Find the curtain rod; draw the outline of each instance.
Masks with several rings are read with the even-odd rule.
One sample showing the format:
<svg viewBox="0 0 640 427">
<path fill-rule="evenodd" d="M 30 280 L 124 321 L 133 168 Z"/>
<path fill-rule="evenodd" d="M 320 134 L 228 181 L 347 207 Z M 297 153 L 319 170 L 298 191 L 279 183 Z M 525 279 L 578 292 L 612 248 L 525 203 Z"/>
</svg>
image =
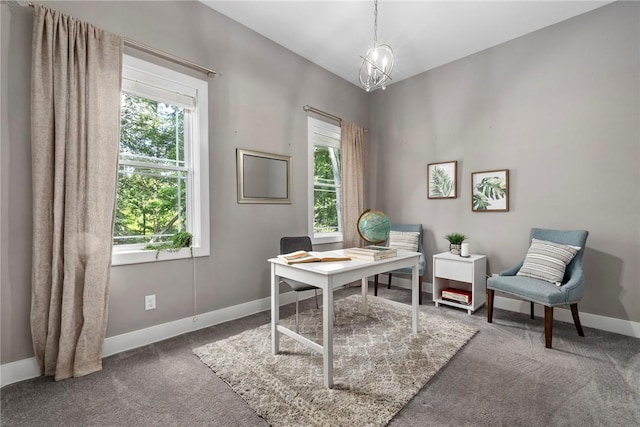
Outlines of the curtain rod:
<svg viewBox="0 0 640 427">
<path fill-rule="evenodd" d="M 220 74 L 216 71 L 207 67 L 202 66 L 193 62 L 161 50 L 155 48 L 128 38 L 123 37 L 123 42 L 125 46 L 131 47 L 154 55 L 178 64 L 182 65 L 200 72 L 212 78 Z M 30 1 L 18 0 L 17 3 L 21 6 L 35 8 L 34 4 Z"/>
<path fill-rule="evenodd" d="M 124 45 L 143 51 L 190 68 L 203 73 L 212 78 L 217 77 L 218 72 L 212 69 L 200 65 L 185 59 L 141 43 L 127 38 L 123 38 Z"/>
<path fill-rule="evenodd" d="M 342 122 L 342 118 L 315 108 L 309 105 L 305 105 L 301 108 L 306 112 L 312 112 L 325 117 L 333 120 L 336 121 L 341 124 Z M 368 129 L 365 128 L 365 132 L 368 133 Z"/>
<path fill-rule="evenodd" d="M 341 123 L 343 119 L 339 117 L 323 111 L 308 105 L 305 105 L 301 108 L 306 112 L 312 111 L 310 112 L 312 112 Z"/>
</svg>

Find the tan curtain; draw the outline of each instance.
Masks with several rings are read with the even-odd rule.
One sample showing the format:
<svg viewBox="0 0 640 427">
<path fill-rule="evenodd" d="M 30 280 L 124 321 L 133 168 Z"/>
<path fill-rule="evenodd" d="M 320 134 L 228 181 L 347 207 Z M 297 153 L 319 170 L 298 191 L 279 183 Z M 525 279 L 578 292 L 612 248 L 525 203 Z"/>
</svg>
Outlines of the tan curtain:
<svg viewBox="0 0 640 427">
<path fill-rule="evenodd" d="M 353 123 L 347 122 L 343 120 L 341 126 L 342 173 L 343 201 L 343 231 L 344 247 L 347 248 L 361 245 L 361 239 L 356 228 L 359 215 L 364 211 L 365 202 L 364 197 L 365 190 L 364 186 L 365 160 L 365 129 Z"/>
<path fill-rule="evenodd" d="M 31 115 L 33 203 L 33 251 L 31 325 L 34 351 L 43 375 L 53 375 L 58 380 L 74 376 L 82 376 L 101 369 L 101 355 L 106 327 L 119 138 L 119 114 L 122 60 L 122 38 L 41 6 L 36 6 L 34 14 L 32 57 Z"/>
</svg>

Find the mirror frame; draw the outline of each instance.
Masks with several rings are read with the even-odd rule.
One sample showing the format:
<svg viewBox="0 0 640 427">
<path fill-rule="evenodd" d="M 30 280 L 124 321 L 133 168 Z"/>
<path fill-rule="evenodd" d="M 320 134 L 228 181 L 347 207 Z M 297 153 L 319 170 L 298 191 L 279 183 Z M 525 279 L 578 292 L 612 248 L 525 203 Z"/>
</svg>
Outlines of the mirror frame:
<svg viewBox="0 0 640 427">
<path fill-rule="evenodd" d="M 291 204 L 291 191 L 292 175 L 291 156 L 287 156 L 250 150 L 236 148 L 237 170 L 237 202 L 240 204 Z M 244 162 L 245 156 L 259 157 L 272 160 L 285 161 L 287 170 L 286 173 L 286 197 L 281 198 L 271 197 L 246 197 L 244 194 Z"/>
</svg>

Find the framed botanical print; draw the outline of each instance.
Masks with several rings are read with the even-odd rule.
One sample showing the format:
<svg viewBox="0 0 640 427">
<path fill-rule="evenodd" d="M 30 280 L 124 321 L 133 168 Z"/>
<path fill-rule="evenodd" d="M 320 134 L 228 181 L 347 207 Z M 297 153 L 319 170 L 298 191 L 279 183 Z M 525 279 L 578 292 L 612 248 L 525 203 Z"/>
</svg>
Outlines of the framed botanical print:
<svg viewBox="0 0 640 427">
<path fill-rule="evenodd" d="M 504 212 L 509 211 L 509 169 L 491 171 L 473 172 L 471 175 L 472 199 L 472 211 L 477 212 Z"/>
<path fill-rule="evenodd" d="M 448 161 L 450 162 L 433 163 L 427 164 L 428 174 L 428 180 L 427 185 L 428 195 L 428 199 L 451 199 L 457 197 L 457 161 Z"/>
</svg>

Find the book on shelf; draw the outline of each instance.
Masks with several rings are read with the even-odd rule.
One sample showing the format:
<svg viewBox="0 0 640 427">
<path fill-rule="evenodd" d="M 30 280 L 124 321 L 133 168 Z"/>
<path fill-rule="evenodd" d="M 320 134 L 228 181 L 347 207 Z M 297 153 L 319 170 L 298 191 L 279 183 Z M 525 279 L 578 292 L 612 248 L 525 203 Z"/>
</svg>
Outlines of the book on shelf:
<svg viewBox="0 0 640 427">
<path fill-rule="evenodd" d="M 351 260 L 351 258 L 347 256 L 343 256 L 331 255 L 323 256 L 317 255 L 304 251 L 296 251 L 291 253 L 278 255 L 277 257 L 282 260 L 291 265 L 292 264 L 318 262 L 345 261 Z"/>
<path fill-rule="evenodd" d="M 397 255 L 397 249 L 382 246 L 371 245 L 363 247 L 356 247 L 347 249 L 347 253 L 350 257 L 367 260 L 374 260 L 372 261 L 396 257 Z"/>
<path fill-rule="evenodd" d="M 442 298 L 467 305 L 471 304 L 472 300 L 472 292 L 464 290 L 452 288 L 447 288 L 442 291 Z"/>
</svg>

